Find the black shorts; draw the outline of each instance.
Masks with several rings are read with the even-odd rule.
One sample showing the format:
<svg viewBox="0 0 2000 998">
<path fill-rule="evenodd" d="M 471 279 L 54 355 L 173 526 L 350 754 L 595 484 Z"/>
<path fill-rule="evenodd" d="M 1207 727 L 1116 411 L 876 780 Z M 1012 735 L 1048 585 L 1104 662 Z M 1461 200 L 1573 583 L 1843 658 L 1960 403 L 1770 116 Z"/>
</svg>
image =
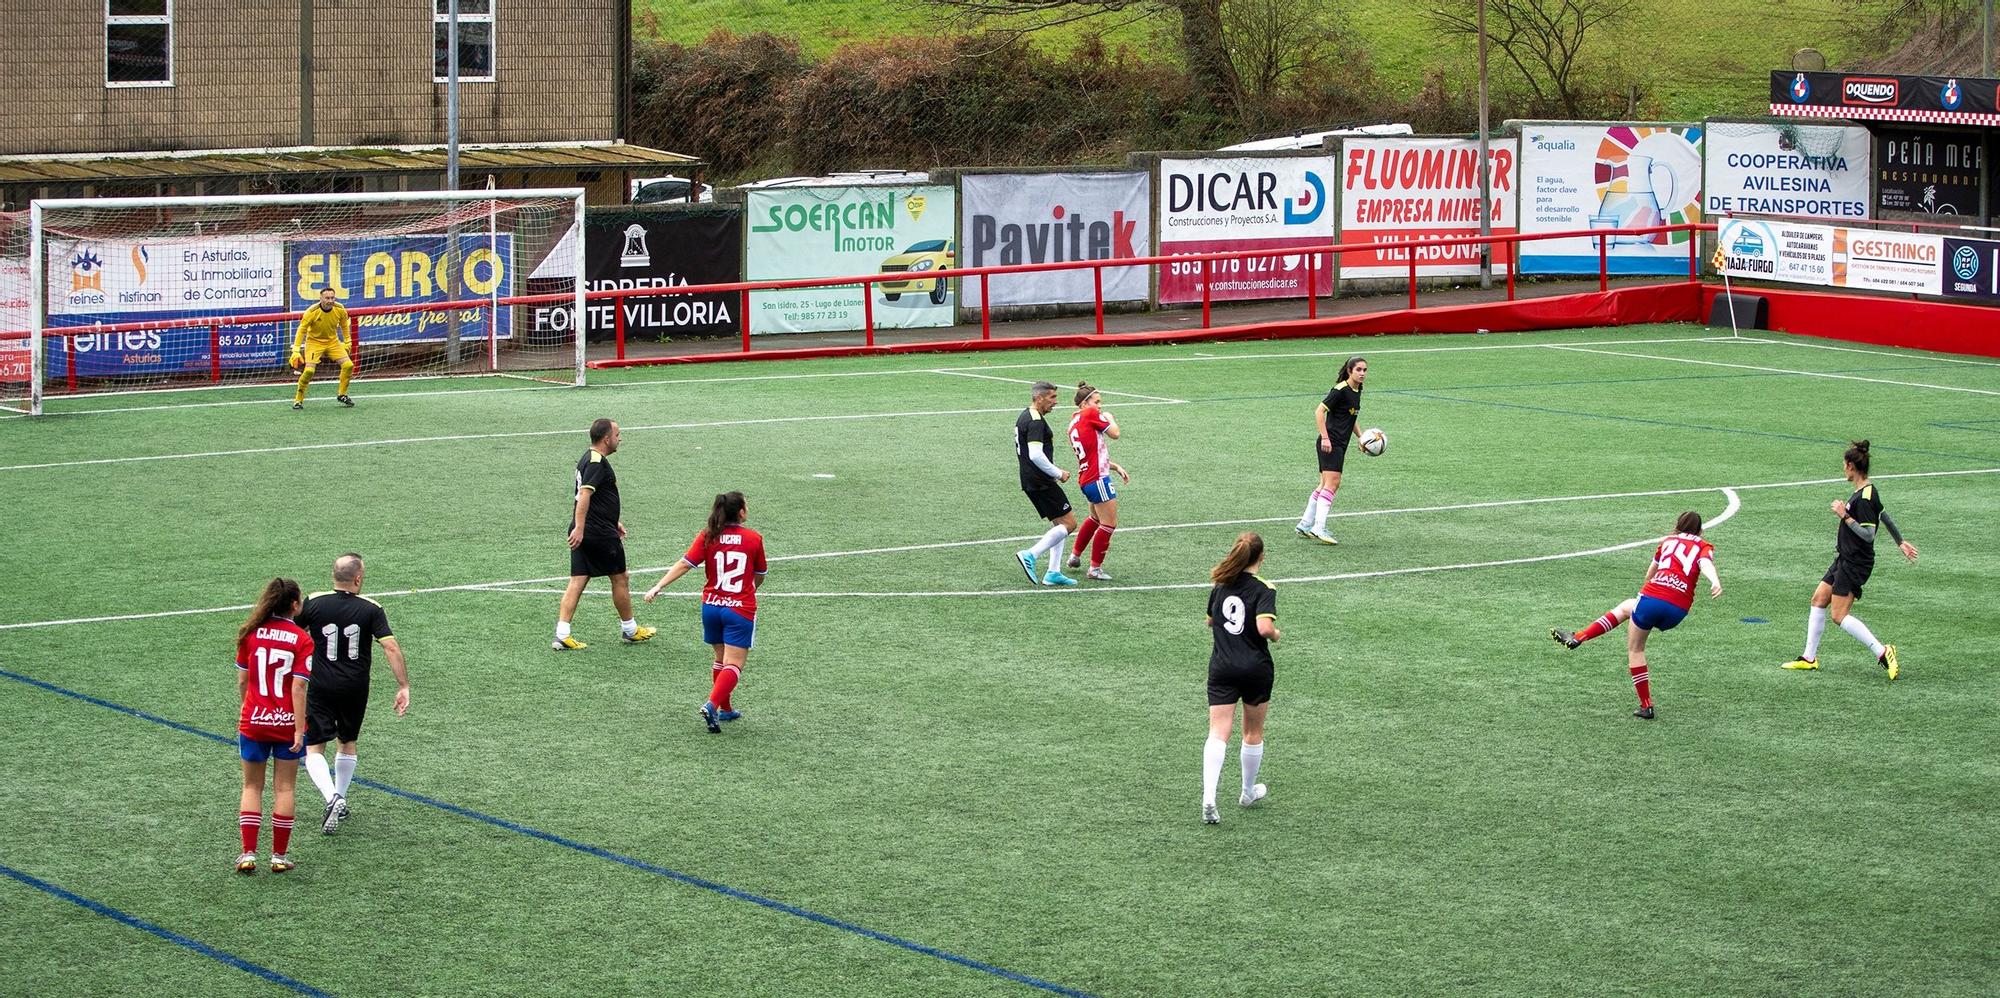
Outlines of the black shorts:
<svg viewBox="0 0 2000 998">
<path fill-rule="evenodd" d="M 1823 577 L 1822 582 L 1830 584 L 1833 596 L 1850 596 L 1857 601 L 1862 597 L 1862 588 L 1872 573 L 1873 563 L 1857 564 L 1846 559 L 1836 558 Z"/>
<path fill-rule="evenodd" d="M 1061 518 L 1072 511 L 1072 506 L 1061 486 L 1052 479 L 1032 487 L 1024 487 L 1024 491 L 1034 506 L 1039 517 L 1053 521 Z"/>
<path fill-rule="evenodd" d="M 317 745 L 332 741 L 353 741 L 357 739 L 367 708 L 368 692 L 366 688 L 325 688 L 309 683 L 307 705 L 307 743 Z"/>
<path fill-rule="evenodd" d="M 622 575 L 627 573 L 627 562 L 621 539 L 615 538 L 593 537 L 586 535 L 576 548 L 571 549 L 571 564 L 570 575 L 593 577 Z"/>
<path fill-rule="evenodd" d="M 1239 702 L 1252 706 L 1264 704 L 1270 700 L 1274 679 L 1274 668 L 1270 665 L 1247 668 L 1222 668 L 1211 664 L 1207 686 L 1208 702 L 1210 706 L 1230 705 Z"/>
<path fill-rule="evenodd" d="M 1332 451 L 1324 451 L 1320 449 L 1316 437 L 1313 445 L 1319 464 L 1319 470 L 1323 472 L 1342 472 L 1344 467 L 1344 459 L 1349 439 L 1344 437 L 1333 442 Z"/>
</svg>

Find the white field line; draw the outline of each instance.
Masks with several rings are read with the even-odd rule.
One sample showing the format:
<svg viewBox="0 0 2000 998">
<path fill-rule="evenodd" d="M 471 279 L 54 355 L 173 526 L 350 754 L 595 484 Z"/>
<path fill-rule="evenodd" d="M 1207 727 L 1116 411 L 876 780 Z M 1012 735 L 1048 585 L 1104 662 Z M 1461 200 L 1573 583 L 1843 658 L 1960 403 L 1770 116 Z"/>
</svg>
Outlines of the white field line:
<svg viewBox="0 0 2000 998">
<path fill-rule="evenodd" d="M 1829 478 L 1727 486 L 1714 486 L 1491 501 L 1440 506 L 1336 512 L 1334 517 L 1362 517 L 1398 513 L 1439 512 L 1551 503 L 1649 497 L 1844 484 L 1846 480 Z M 770 561 L 796 561 L 1013 543 L 1036 539 L 1039 535 L 1021 535 L 1010 537 L 774 556 Z M 74 624 L 101 623 L 241 611 L 249 609 L 248 604 L 217 607 L 0 624 L 0 631 L 49 627 Z M 473 583 L 369 593 L 377 598 L 466 591 L 480 591 L 567 581 L 567 575 L 502 581 Z M 1120 527 L 1121 532 L 1194 528 L 1294 521 L 1296 517 L 1287 516 L 1248 520 L 1223 520 L 1178 524 Z M 1873 475 L 1876 480 L 1947 477 L 2000 474 L 2000 467 L 1977 469 Z M 635 575 L 666 571 L 665 566 L 630 570 Z"/>
<path fill-rule="evenodd" d="M 1989 367 L 2000 367 L 2000 362 L 1974 360 L 1954 357 L 1938 356 L 1931 352 L 1875 350 L 1753 337 L 1741 337 L 1739 341 L 1745 343 L 1787 346 L 1852 353 L 1901 359 Z"/>
<path fill-rule="evenodd" d="M 1002 377 L 969 371 L 950 369 L 936 369 L 932 373 L 938 374 L 1017 384 L 1034 384 L 1036 379 Z M 1127 392 L 1097 389 L 1103 395 L 1138 399 L 1156 402 L 1179 404 L 1187 404 L 1189 400 L 1168 398 Z"/>
<path fill-rule="evenodd" d="M 1807 371 L 1764 366 L 1586 348 L 1568 345 L 1547 344 L 1546 349 L 1629 358 L 1748 370 L 1817 378 L 1860 382 L 2000 397 L 2000 391 L 1905 381 L 1826 372 Z"/>
<path fill-rule="evenodd" d="M 1066 591 L 1099 593 L 1207 589 L 1212 583 L 1204 582 L 1070 587 L 1040 587 L 1020 589 L 901 592 L 808 592 L 760 591 L 759 595 L 768 598 L 879 598 L 1009 596 L 1043 594 Z M 1662 536 L 1656 535 L 1633 541 L 1585 550 L 1489 561 L 1340 573 L 1275 579 L 1272 584 L 1299 584 L 1512 566 L 1587 557 L 1658 544 Z M 1725 510 L 1705 523 L 1705 530 L 1730 520 L 1742 506 L 1736 489 L 1724 487 L 1697 491 L 1722 491 L 1727 501 Z M 564 590 L 531 588 L 487 587 L 478 591 L 544 594 L 560 594 Z M 698 597 L 699 591 L 674 593 L 686 597 Z"/>
<path fill-rule="evenodd" d="M 1221 363 L 1249 360 L 1363 356 L 1538 349 L 1556 345 L 1544 343 L 1504 343 L 1496 344 L 1365 349 L 1359 343 L 1353 348 L 1338 350 L 1294 351 L 1236 354 L 1175 356 L 1055 362 L 1036 362 L 1000 365 L 983 365 L 976 368 L 945 368 L 940 370 L 976 370 L 980 371 L 1130 365 L 1162 363 Z M 1730 337 L 1702 336 L 1698 337 L 1618 339 L 1569 343 L 1564 346 L 1603 346 L 1725 341 Z"/>
</svg>

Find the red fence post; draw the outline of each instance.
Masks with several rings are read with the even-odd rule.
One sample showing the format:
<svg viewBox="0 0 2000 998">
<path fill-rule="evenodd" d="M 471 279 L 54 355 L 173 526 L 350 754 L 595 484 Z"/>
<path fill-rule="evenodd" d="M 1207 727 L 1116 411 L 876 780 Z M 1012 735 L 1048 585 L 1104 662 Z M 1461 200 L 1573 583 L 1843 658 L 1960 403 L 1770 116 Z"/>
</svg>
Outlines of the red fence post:
<svg viewBox="0 0 2000 998">
<path fill-rule="evenodd" d="M 626 356 L 626 335 L 625 298 L 613 298 L 612 302 L 615 318 L 615 357 L 619 360 L 624 360 Z"/>
<path fill-rule="evenodd" d="M 1413 310 L 1417 307 L 1416 262 L 1414 247 L 1410 247 L 1405 249 L 1409 259 L 1408 278 L 1408 307 Z"/>
<path fill-rule="evenodd" d="M 981 340 L 988 340 L 992 339 L 990 309 L 990 281 L 987 275 L 979 276 L 981 307 Z"/>
<path fill-rule="evenodd" d="M 1598 240 L 1599 262 L 1600 292 L 1608 292 L 1608 236 L 1600 236 Z"/>
<path fill-rule="evenodd" d="M 740 290 L 739 309 L 741 349 L 742 353 L 749 353 L 751 349 L 751 328 L 750 293 L 748 289 Z"/>
<path fill-rule="evenodd" d="M 1211 318 L 1211 289 L 1213 273 L 1212 259 L 1204 259 L 1202 263 L 1202 325 L 1204 329 L 1210 328 Z"/>
<path fill-rule="evenodd" d="M 1307 314 L 1308 319 L 1316 318 L 1317 294 L 1317 254 L 1309 250 L 1306 254 L 1307 274 L 1307 282 L 1306 293 L 1308 305 Z"/>
<path fill-rule="evenodd" d="M 1516 272 L 1518 268 L 1519 248 L 1519 241 L 1511 240 L 1507 243 L 1508 249 L 1508 262 L 1506 280 L 1507 301 L 1514 301 L 1516 297 Z"/>
<path fill-rule="evenodd" d="M 1104 332 L 1103 266 L 1093 267 L 1095 328 L 1096 335 L 1102 336 Z"/>
<path fill-rule="evenodd" d="M 218 383 L 221 379 L 221 366 L 220 347 L 219 324 L 211 323 L 209 327 L 210 336 L 209 340 L 210 352 L 210 377 L 212 383 Z"/>
<path fill-rule="evenodd" d="M 874 346 L 875 325 L 872 292 L 872 285 L 865 280 L 861 285 L 861 289 L 864 299 L 865 345 L 870 347 Z"/>
<path fill-rule="evenodd" d="M 74 394 L 77 390 L 76 354 L 75 345 L 75 333 L 65 334 L 66 380 L 66 388 L 68 392 Z"/>
<path fill-rule="evenodd" d="M 1698 231 L 1690 229 L 1687 233 L 1689 237 L 1689 267 L 1688 278 L 1690 283 L 1698 282 L 1699 278 L 1698 269 L 1698 257 L 1699 235 Z"/>
<path fill-rule="evenodd" d="M 350 359 L 358 372 L 360 368 L 359 347 L 360 343 L 359 334 L 359 316 L 349 316 L 349 330 L 350 336 L 349 347 Z"/>
</svg>

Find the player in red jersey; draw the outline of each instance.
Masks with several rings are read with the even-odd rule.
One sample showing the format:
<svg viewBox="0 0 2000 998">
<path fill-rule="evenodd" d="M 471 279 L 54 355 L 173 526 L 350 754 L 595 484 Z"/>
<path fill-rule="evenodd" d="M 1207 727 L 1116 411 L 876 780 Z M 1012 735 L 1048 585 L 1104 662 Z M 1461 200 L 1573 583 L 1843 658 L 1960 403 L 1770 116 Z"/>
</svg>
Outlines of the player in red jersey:
<svg viewBox="0 0 2000 998">
<path fill-rule="evenodd" d="M 239 873 L 255 873 L 263 810 L 263 791 L 266 761 L 273 758 L 273 844 L 270 870 L 279 874 L 295 867 L 287 855 L 295 810 L 295 791 L 299 760 L 303 757 L 307 726 L 306 693 L 315 643 L 293 620 L 302 605 L 300 586 L 293 580 L 276 577 L 265 586 L 249 618 L 239 630 L 236 660 L 240 701 L 239 746 L 243 774 L 239 819 L 242 850 L 234 866 Z"/>
<path fill-rule="evenodd" d="M 744 526 L 746 499 L 740 491 L 716 495 L 705 529 L 696 536 L 684 556 L 643 597 L 649 605 L 669 585 L 698 565 L 704 568 L 707 580 L 702 593 L 703 640 L 714 648 L 711 695 L 698 711 L 711 734 L 720 733 L 720 722 L 735 720 L 742 715 L 732 707 L 731 695 L 738 682 L 754 638 L 757 589 L 768 571 L 762 535 Z"/>
<path fill-rule="evenodd" d="M 1644 719 L 1654 719 L 1645 647 L 1649 632 L 1674 628 L 1692 608 L 1697 571 L 1709 581 L 1711 599 L 1721 596 L 1722 586 L 1713 561 L 1714 547 L 1702 538 L 1703 525 L 1699 514 L 1690 510 L 1679 515 L 1674 533 L 1661 540 L 1647 569 L 1645 581 L 1637 597 L 1623 602 L 1576 634 L 1556 628 L 1550 632 L 1555 641 L 1570 649 L 1608 632 L 1629 617 L 1633 625 L 1628 637 L 1628 666 L 1640 705 L 1634 716 Z"/>
<path fill-rule="evenodd" d="M 1101 409 L 1102 394 L 1086 382 L 1078 382 L 1074 400 L 1079 409 L 1069 424 L 1069 439 L 1078 458 L 1078 482 L 1091 511 L 1075 536 L 1068 568 L 1079 568 L 1084 550 L 1090 549 L 1090 565 L 1087 578 L 1110 582 L 1112 578 L 1101 569 L 1117 524 L 1118 503 L 1113 474 L 1129 485 L 1130 477 L 1124 468 L 1109 459 L 1108 441 L 1119 439 L 1121 432 L 1114 418 Z"/>
</svg>

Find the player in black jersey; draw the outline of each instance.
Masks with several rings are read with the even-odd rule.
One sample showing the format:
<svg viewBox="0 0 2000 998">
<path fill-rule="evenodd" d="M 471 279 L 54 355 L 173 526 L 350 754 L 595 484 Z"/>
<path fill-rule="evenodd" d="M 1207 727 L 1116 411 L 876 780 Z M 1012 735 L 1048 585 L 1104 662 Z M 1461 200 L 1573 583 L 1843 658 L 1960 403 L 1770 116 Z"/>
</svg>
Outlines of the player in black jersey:
<svg viewBox="0 0 2000 998">
<path fill-rule="evenodd" d="M 590 427 L 591 446 L 577 462 L 572 514 L 567 539 L 571 554 L 570 578 L 561 600 L 552 647 L 557 651 L 586 649 L 587 644 L 571 637 L 571 622 L 583 592 L 592 577 L 604 576 L 610 579 L 614 608 L 619 616 L 622 640 L 633 643 L 651 639 L 656 629 L 637 625 L 631 599 L 628 570 L 622 540 L 628 534 L 621 518 L 621 505 L 615 474 L 607 458 L 618 450 L 621 430 L 616 422 L 600 417 Z"/>
<path fill-rule="evenodd" d="M 405 659 L 380 605 L 360 594 L 365 566 L 357 553 L 339 555 L 333 566 L 333 592 L 312 595 L 295 619 L 297 624 L 312 637 L 315 645 L 307 703 L 307 752 L 304 763 L 313 784 L 326 801 L 321 830 L 330 834 L 349 814 L 346 796 L 356 767 L 359 732 L 366 712 L 374 644 L 381 643 L 398 684 L 393 705 L 398 716 L 408 713 L 411 691 Z M 323 749 L 328 741 L 339 742 L 331 773 Z"/>
<path fill-rule="evenodd" d="M 1863 622 L 1849 612 L 1872 572 L 1875 560 L 1874 543 L 1879 528 L 1886 528 L 1908 561 L 1917 561 L 1918 549 L 1904 538 L 1883 507 L 1879 490 L 1868 478 L 1870 462 L 1869 441 L 1855 441 L 1844 454 L 1844 473 L 1855 489 L 1846 501 L 1833 501 L 1829 507 L 1840 523 L 1836 536 L 1836 557 L 1813 593 L 1804 649 L 1800 657 L 1782 666 L 1792 670 L 1816 670 L 1818 645 L 1829 616 L 1835 624 L 1869 648 L 1892 682 L 1901 674 L 1896 647 L 1880 642 Z"/>
<path fill-rule="evenodd" d="M 1295 529 L 1299 535 L 1330 545 L 1338 543 L 1325 527 L 1329 509 L 1341 482 L 1345 453 L 1350 441 L 1359 435 L 1358 422 L 1360 395 L 1368 368 L 1365 358 L 1356 356 L 1348 359 L 1341 368 L 1338 382 L 1317 407 L 1315 416 L 1318 432 L 1315 449 L 1319 464 L 1320 478 Z"/>
<path fill-rule="evenodd" d="M 1034 506 L 1038 516 L 1051 522 L 1052 526 L 1032 548 L 1017 552 L 1017 560 L 1032 584 L 1075 586 L 1077 582 L 1059 571 L 1060 553 L 1065 541 L 1076 526 L 1073 509 L 1061 485 L 1070 475 L 1053 463 L 1053 433 L 1044 416 L 1057 406 L 1057 389 L 1051 382 L 1039 381 L 1031 387 L 1031 404 L 1018 415 L 1015 430 L 1015 445 L 1021 488 Z M 1045 555 L 1050 558 L 1047 573 L 1037 576 L 1037 559 Z"/>
<path fill-rule="evenodd" d="M 1203 822 L 1213 824 L 1221 820 L 1215 797 L 1238 702 L 1243 703 L 1240 757 L 1242 775 L 1241 806 L 1249 807 L 1268 795 L 1267 786 L 1255 781 L 1263 754 L 1263 728 L 1274 679 L 1274 664 L 1268 647 L 1281 638 L 1276 623 L 1275 589 L 1256 574 L 1262 567 L 1265 543 L 1259 534 L 1245 531 L 1210 575 L 1214 584 L 1208 600 L 1207 621 L 1214 638 L 1207 683 L 1210 729 L 1203 753 Z"/>
</svg>

